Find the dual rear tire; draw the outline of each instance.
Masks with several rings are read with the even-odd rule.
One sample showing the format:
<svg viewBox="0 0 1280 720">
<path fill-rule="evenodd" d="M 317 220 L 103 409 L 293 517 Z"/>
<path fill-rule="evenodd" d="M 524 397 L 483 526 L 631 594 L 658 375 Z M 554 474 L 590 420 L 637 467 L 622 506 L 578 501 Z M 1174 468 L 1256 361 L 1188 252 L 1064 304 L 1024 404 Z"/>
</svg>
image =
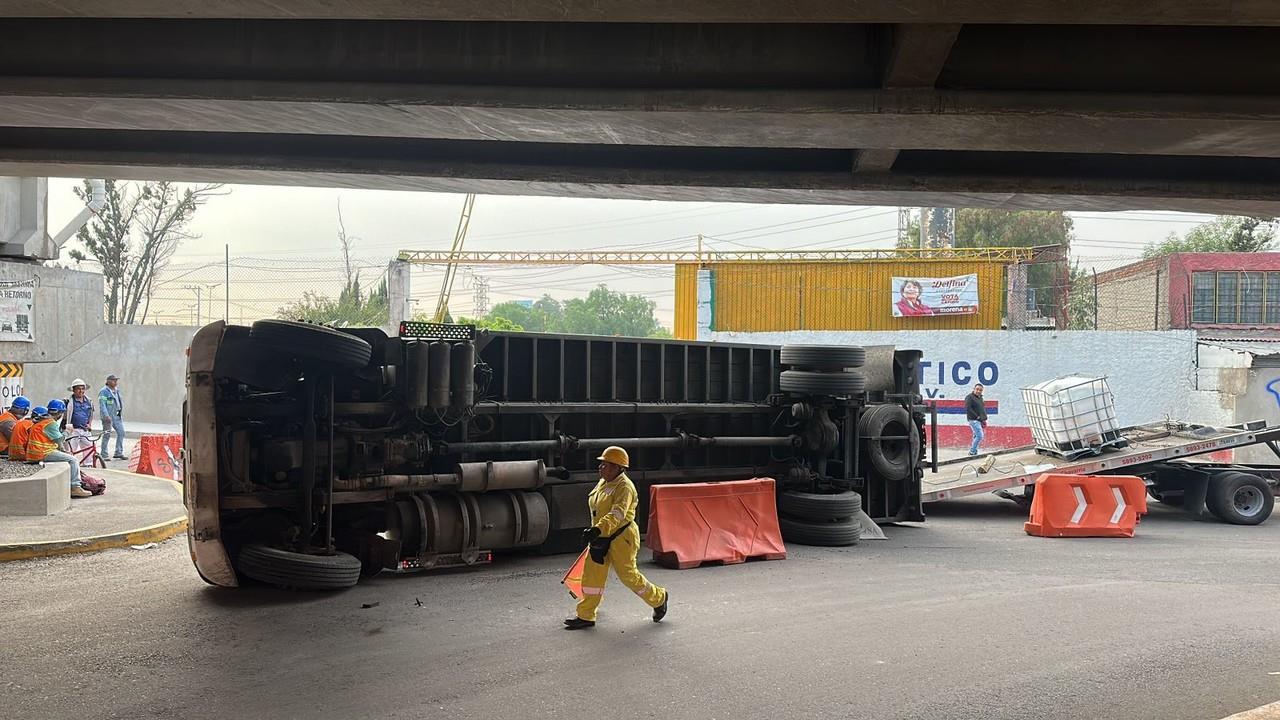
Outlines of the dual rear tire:
<svg viewBox="0 0 1280 720">
<path fill-rule="evenodd" d="M 785 490 L 778 494 L 779 523 L 784 541 L 805 545 L 837 547 L 856 545 L 860 537 L 860 525 L 854 516 L 862 509 L 862 498 L 857 492 L 849 491 L 834 493 L 814 493 Z"/>
</svg>

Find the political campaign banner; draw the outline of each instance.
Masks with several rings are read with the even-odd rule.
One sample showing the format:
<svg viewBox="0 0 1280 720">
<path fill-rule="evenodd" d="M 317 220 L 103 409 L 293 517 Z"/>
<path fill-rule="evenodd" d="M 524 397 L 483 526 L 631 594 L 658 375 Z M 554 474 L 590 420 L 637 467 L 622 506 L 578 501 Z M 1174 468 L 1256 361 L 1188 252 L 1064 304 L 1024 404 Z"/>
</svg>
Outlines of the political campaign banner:
<svg viewBox="0 0 1280 720">
<path fill-rule="evenodd" d="M 918 317 L 977 313 L 979 304 L 978 279 L 976 273 L 942 278 L 918 277 L 892 277 L 892 316 L 897 317 Z"/>
</svg>

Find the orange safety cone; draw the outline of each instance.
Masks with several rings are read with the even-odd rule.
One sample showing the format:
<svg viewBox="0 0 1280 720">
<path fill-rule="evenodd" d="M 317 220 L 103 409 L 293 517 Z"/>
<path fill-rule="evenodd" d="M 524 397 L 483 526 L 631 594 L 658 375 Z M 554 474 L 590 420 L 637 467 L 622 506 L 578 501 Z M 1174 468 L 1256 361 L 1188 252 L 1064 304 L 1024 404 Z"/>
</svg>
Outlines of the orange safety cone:
<svg viewBox="0 0 1280 720">
<path fill-rule="evenodd" d="M 562 578 L 561 583 L 566 586 L 571 596 L 576 600 L 581 600 L 583 596 L 582 589 L 582 583 L 586 559 L 589 551 L 585 548 L 573 564 L 566 572 Z"/>
<path fill-rule="evenodd" d="M 1147 512 L 1145 483 L 1141 478 L 1132 476 L 1045 474 L 1037 479 L 1028 521 L 1023 526 L 1028 535 L 1044 537 L 1133 537 L 1140 516 Z"/>
</svg>

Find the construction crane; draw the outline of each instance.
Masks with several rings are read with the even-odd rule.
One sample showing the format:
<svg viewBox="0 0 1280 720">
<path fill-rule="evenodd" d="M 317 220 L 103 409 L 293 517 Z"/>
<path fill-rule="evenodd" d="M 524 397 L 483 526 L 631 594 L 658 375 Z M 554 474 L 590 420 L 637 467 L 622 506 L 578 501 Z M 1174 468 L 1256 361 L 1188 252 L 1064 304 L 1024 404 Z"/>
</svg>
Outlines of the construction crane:
<svg viewBox="0 0 1280 720">
<path fill-rule="evenodd" d="M 439 323 L 445 322 L 448 315 L 448 306 L 460 259 L 464 254 L 462 250 L 468 230 L 476 195 L 468 193 L 465 197 L 453 243 L 449 252 L 444 255 L 445 272 L 434 315 L 433 321 Z"/>
</svg>

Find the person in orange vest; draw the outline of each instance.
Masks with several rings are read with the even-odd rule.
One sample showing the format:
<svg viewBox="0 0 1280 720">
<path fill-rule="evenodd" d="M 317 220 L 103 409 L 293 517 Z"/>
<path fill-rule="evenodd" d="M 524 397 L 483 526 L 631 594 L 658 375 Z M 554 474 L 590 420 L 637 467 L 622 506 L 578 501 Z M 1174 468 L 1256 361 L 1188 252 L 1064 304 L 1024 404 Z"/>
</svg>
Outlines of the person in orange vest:
<svg viewBox="0 0 1280 720">
<path fill-rule="evenodd" d="M 14 400 L 9 409 L 0 415 L 0 454 L 7 455 L 13 430 L 18 422 L 28 414 L 31 406 L 29 400 L 22 396 L 18 396 Z"/>
<path fill-rule="evenodd" d="M 624 472 L 630 463 L 628 453 L 622 447 L 612 446 L 605 449 L 598 459 L 601 478 L 588 499 L 593 525 L 585 530 L 583 536 L 590 552 L 584 566 L 582 582 L 582 597 L 577 606 L 575 616 L 564 621 L 565 629 L 574 630 L 594 627 L 610 567 L 621 582 L 653 609 L 652 621 L 659 622 L 667 615 L 669 595 L 667 590 L 648 581 L 636 566 L 641 536 L 634 521 L 638 500 L 636 488 Z"/>
<path fill-rule="evenodd" d="M 70 467 L 70 494 L 72 498 L 92 497 L 92 493 L 81 486 L 79 460 L 72 455 L 61 450 L 59 443 L 64 436 L 58 425 L 67 407 L 62 400 L 54 399 L 49 402 L 47 416 L 34 424 L 31 430 L 27 445 L 27 462 L 67 462 Z"/>
<path fill-rule="evenodd" d="M 32 409 L 31 414 L 18 420 L 15 424 L 10 437 L 8 458 L 13 461 L 25 462 L 27 458 L 27 447 L 31 430 L 36 420 L 41 419 L 47 413 L 47 409 L 41 406 L 37 406 Z"/>
</svg>

